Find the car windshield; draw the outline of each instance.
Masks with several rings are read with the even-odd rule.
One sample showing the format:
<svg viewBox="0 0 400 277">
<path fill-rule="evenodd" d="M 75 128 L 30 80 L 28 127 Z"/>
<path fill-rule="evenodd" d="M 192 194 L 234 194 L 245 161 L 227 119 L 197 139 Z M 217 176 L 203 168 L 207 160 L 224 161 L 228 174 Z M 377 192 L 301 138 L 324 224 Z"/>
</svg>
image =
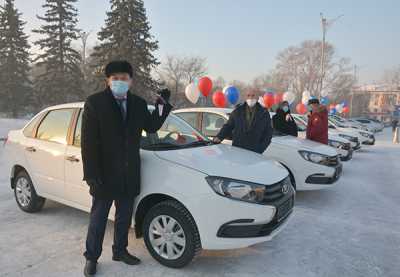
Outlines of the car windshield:
<svg viewBox="0 0 400 277">
<path fill-rule="evenodd" d="M 199 132 L 193 128 L 183 120 L 176 116 L 171 114 L 168 117 L 161 128 L 155 133 L 148 133 L 144 131 L 142 132 L 141 149 L 156 151 L 154 150 L 169 150 L 203 146 L 210 145 L 211 141 Z"/>
</svg>

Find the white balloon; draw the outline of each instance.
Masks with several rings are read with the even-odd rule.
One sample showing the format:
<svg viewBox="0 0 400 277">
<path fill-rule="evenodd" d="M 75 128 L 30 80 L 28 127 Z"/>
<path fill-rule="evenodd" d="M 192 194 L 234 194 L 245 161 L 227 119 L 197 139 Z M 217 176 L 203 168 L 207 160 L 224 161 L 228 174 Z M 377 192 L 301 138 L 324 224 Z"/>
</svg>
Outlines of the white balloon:
<svg viewBox="0 0 400 277">
<path fill-rule="evenodd" d="M 222 91 L 225 95 L 226 90 L 230 87 L 232 86 L 230 85 L 228 85 L 224 87 Z"/>
<path fill-rule="evenodd" d="M 338 113 L 342 113 L 343 111 L 343 106 L 341 104 L 337 104 L 336 106 L 336 110 Z"/>
<path fill-rule="evenodd" d="M 198 100 L 200 95 L 200 90 L 199 92 L 198 85 L 197 87 L 194 83 L 190 83 L 192 84 L 187 85 L 185 90 L 185 94 L 187 98 L 191 103 L 196 104 Z"/>
<path fill-rule="evenodd" d="M 309 104 L 308 103 L 309 98 L 310 100 L 311 94 L 310 92 L 306 90 L 306 91 L 303 92 L 302 97 L 302 103 L 305 105 Z"/>
<path fill-rule="evenodd" d="M 258 100 L 258 102 L 261 106 L 265 108 L 265 105 L 263 97 L 260 96 Z"/>
<path fill-rule="evenodd" d="M 290 91 L 286 91 L 288 92 L 285 92 L 283 96 L 283 100 L 286 101 L 290 104 L 292 104 L 294 102 L 295 98 L 295 94 L 292 92 Z"/>
</svg>

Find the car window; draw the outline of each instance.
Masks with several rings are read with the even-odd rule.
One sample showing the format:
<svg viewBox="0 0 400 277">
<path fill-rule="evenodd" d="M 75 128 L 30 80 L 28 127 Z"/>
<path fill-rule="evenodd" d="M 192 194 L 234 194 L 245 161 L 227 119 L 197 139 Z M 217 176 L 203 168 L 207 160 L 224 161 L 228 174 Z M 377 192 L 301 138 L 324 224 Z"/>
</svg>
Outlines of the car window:
<svg viewBox="0 0 400 277">
<path fill-rule="evenodd" d="M 217 114 L 211 113 L 205 113 L 203 114 L 202 127 L 202 131 L 206 136 L 211 137 L 215 137 L 226 122 L 227 120 L 222 116 Z"/>
<path fill-rule="evenodd" d="M 33 133 L 36 126 L 42 117 L 43 113 L 39 113 L 28 125 L 26 125 L 23 131 L 24 136 L 32 138 L 35 137 L 35 134 Z"/>
<path fill-rule="evenodd" d="M 68 130 L 74 110 L 75 109 L 61 109 L 55 110 L 49 112 L 39 126 L 37 132 L 36 138 L 39 139 L 59 143 L 63 144 L 67 144 L 67 136 Z"/>
<path fill-rule="evenodd" d="M 81 133 L 82 117 L 82 113 L 83 115 L 82 109 L 79 114 L 79 116 L 76 125 L 74 135 L 73 145 L 79 147 L 81 146 Z"/>
<path fill-rule="evenodd" d="M 188 123 L 193 127 L 197 129 L 198 128 L 197 123 L 198 113 L 192 112 L 184 112 L 177 114 L 177 115 Z"/>
<path fill-rule="evenodd" d="M 167 150 L 207 145 L 211 142 L 208 139 L 182 119 L 175 115 L 170 115 L 166 120 L 161 128 L 155 133 L 148 133 L 144 131 L 142 132 L 141 147 L 143 149 L 156 151 L 157 150 Z"/>
</svg>

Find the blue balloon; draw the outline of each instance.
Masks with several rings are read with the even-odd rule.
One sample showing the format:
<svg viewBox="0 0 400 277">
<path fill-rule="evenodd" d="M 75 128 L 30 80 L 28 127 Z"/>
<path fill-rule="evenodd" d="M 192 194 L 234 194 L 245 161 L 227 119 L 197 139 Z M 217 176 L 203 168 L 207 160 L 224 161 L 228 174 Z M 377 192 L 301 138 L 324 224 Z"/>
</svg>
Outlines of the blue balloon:
<svg viewBox="0 0 400 277">
<path fill-rule="evenodd" d="M 343 107 L 347 107 L 348 106 L 348 102 L 345 100 L 344 101 L 343 100 L 341 104 Z"/>
<path fill-rule="evenodd" d="M 233 105 L 237 103 L 239 99 L 239 91 L 236 87 L 232 86 L 230 87 L 228 87 L 225 91 L 225 95 L 228 101 Z"/>
<path fill-rule="evenodd" d="M 337 110 L 336 112 L 336 108 L 332 108 L 329 113 L 332 115 L 336 114 Z"/>
<path fill-rule="evenodd" d="M 320 104 L 327 105 L 329 104 L 329 100 L 328 97 L 322 97 L 320 101 L 322 103 Z"/>
</svg>

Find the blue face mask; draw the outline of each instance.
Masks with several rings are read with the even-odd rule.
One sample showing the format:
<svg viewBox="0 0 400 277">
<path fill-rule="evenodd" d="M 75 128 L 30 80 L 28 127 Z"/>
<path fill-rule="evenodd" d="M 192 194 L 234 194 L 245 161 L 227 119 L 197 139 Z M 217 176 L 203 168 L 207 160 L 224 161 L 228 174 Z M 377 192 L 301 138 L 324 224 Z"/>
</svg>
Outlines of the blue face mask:
<svg viewBox="0 0 400 277">
<path fill-rule="evenodd" d="M 127 93 L 129 89 L 129 85 L 128 82 L 124 81 L 114 80 L 111 82 L 110 88 L 114 96 L 118 98 L 122 98 L 126 97 Z"/>
<path fill-rule="evenodd" d="M 286 114 L 289 110 L 289 107 L 287 106 L 283 106 L 282 109 Z"/>
<path fill-rule="evenodd" d="M 313 108 L 311 105 L 308 105 L 307 108 L 309 112 L 312 112 Z"/>
</svg>

